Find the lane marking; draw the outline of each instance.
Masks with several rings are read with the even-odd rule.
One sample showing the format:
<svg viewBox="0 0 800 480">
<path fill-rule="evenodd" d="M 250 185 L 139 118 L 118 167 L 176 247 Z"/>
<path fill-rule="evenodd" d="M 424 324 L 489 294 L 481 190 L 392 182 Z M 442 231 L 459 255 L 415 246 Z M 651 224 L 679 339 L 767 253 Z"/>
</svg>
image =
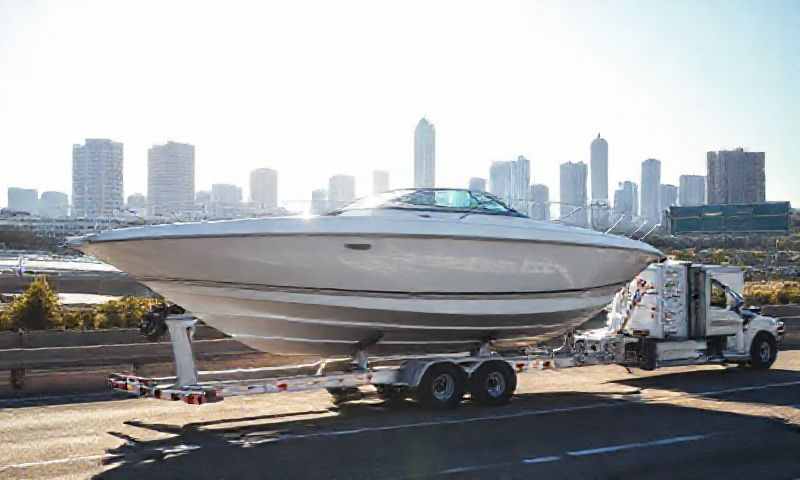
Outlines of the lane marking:
<svg viewBox="0 0 800 480">
<path fill-rule="evenodd" d="M 22 468 L 26 468 L 38 466 L 59 464 L 86 461 L 101 460 L 111 458 L 117 458 L 122 457 L 122 455 L 112 454 L 101 454 L 97 455 L 93 455 L 76 457 L 70 457 L 59 459 L 25 463 L 4 465 L 0 466 L 0 471 L 3 471 L 7 469 Z"/>
<path fill-rule="evenodd" d="M 522 464 L 532 464 L 545 463 L 562 460 L 560 456 L 546 456 L 542 457 L 536 457 L 522 460 Z"/>
<path fill-rule="evenodd" d="M 720 390 L 695 393 L 687 393 L 691 396 L 710 396 L 747 391 L 762 390 L 762 389 L 800 385 L 800 381 L 793 381 L 789 382 L 785 382 L 753 386 L 732 388 Z"/>
<path fill-rule="evenodd" d="M 576 457 L 616 452 L 626 450 L 659 446 L 664 446 L 681 443 L 696 441 L 710 437 L 712 435 L 691 435 L 685 436 L 674 437 L 647 442 L 639 442 L 603 447 L 566 452 L 567 455 Z"/>
</svg>

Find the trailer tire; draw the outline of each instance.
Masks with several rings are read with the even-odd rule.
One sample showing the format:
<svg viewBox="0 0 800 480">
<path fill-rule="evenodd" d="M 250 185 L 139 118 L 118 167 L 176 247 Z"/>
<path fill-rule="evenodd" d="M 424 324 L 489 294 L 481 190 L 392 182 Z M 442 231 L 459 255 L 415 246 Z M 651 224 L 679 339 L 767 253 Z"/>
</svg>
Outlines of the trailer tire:
<svg viewBox="0 0 800 480">
<path fill-rule="evenodd" d="M 439 410 L 452 409 L 458 407 L 465 393 L 467 376 L 463 369 L 451 363 L 443 362 L 431 365 L 423 375 L 416 389 L 415 398 L 420 404 L 427 408 Z"/>
<path fill-rule="evenodd" d="M 752 343 L 750 351 L 750 360 L 749 364 L 752 369 L 766 369 L 770 368 L 776 359 L 777 355 L 777 343 L 774 337 L 768 333 L 764 332 L 760 332 L 755 337 Z"/>
<path fill-rule="evenodd" d="M 505 404 L 509 402 L 517 386 L 517 377 L 515 372 L 507 362 L 499 360 L 492 360 L 484 363 L 473 372 L 470 378 L 470 391 L 472 400 L 481 405 L 494 406 Z"/>
</svg>

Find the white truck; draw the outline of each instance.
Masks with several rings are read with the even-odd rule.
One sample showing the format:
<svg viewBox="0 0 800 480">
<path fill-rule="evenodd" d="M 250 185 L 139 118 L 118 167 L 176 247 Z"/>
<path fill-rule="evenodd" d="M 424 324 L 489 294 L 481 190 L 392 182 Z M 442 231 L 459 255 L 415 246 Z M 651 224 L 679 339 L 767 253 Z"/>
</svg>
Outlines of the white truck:
<svg viewBox="0 0 800 480">
<path fill-rule="evenodd" d="M 373 386 L 378 396 L 389 399 L 412 397 L 429 408 L 454 408 L 469 393 L 473 402 L 494 405 L 508 402 L 516 389 L 518 373 L 536 369 L 576 367 L 585 365 L 614 364 L 651 370 L 667 366 L 711 364 L 743 364 L 759 369 L 769 368 L 776 359 L 784 324 L 773 318 L 762 316 L 757 310 L 745 308 L 740 292 L 744 283 L 743 273 L 739 268 L 691 264 L 687 262 L 667 261 L 652 265 L 619 291 L 608 308 L 606 327 L 567 335 L 563 346 L 554 349 L 534 347 L 508 352 L 496 352 L 489 341 L 464 354 L 391 359 L 393 364 L 376 366 L 361 351 L 347 368 L 331 371 L 327 362 L 321 362 L 313 375 L 275 376 L 276 368 L 248 369 L 249 373 L 263 376 L 246 380 L 220 380 L 201 382 L 192 356 L 191 341 L 195 320 L 189 315 L 173 315 L 167 318 L 175 359 L 176 377 L 156 379 L 124 374 L 110 375 L 109 384 L 112 389 L 139 395 L 198 404 L 219 401 L 227 396 L 321 389 L 327 389 L 337 402 L 360 398 L 365 394 L 359 387 Z M 205 372 L 219 376 L 232 372 L 243 373 L 238 369 L 230 372 Z"/>
</svg>

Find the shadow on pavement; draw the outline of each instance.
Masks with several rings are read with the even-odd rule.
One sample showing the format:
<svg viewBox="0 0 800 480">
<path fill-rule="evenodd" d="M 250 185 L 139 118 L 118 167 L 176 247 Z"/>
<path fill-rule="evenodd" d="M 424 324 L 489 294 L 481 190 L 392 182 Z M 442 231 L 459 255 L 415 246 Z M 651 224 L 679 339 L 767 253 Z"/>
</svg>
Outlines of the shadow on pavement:
<svg viewBox="0 0 800 480">
<path fill-rule="evenodd" d="M 791 405 L 800 403 L 800 375 L 797 371 L 776 369 L 756 370 L 746 367 L 732 366 L 727 368 L 708 370 L 683 371 L 643 377 L 610 381 L 609 384 L 618 384 L 639 389 L 655 389 L 684 393 L 721 400 L 778 405 Z M 785 386 L 790 387 L 793 394 L 780 396 L 770 394 L 771 388 L 758 388 L 771 385 L 777 388 Z M 793 382 L 797 385 L 792 387 Z"/>
<path fill-rule="evenodd" d="M 457 411 L 430 412 L 409 401 L 387 403 L 363 401 L 344 405 L 337 409 L 256 416 L 182 424 L 154 424 L 139 420 L 128 425 L 171 435 L 167 438 L 142 442 L 129 435 L 108 432 L 126 441 L 122 446 L 108 451 L 112 468 L 95 477 L 100 479 L 141 478 L 412 478 L 435 476 L 460 466 L 498 463 L 498 468 L 517 468 L 521 459 L 536 456 L 559 455 L 574 449 L 625 444 L 684 435 L 701 435 L 738 430 L 754 431 L 752 438 L 788 436 L 788 428 L 772 419 L 663 404 L 643 404 L 596 394 L 558 392 L 526 394 L 515 397 L 511 404 L 503 407 L 480 407 L 467 402 Z M 650 460 L 637 453 L 633 463 L 601 461 L 571 462 L 566 472 L 563 465 L 542 465 L 536 474 L 550 471 L 558 477 L 593 478 L 612 476 L 644 475 L 649 478 L 675 478 L 675 467 L 697 476 L 697 466 L 707 463 L 700 447 L 683 451 L 681 465 L 664 469 L 664 457 L 659 454 Z M 800 460 L 787 450 L 772 448 L 758 458 L 779 468 L 783 461 L 799 472 Z M 748 442 L 736 441 L 717 455 L 737 457 Z M 473 478 L 520 478 L 516 475 L 500 475 L 490 469 Z M 787 447 L 794 451 L 800 448 L 800 435 L 790 434 L 796 443 Z M 466 474 L 456 474 L 452 478 L 463 478 Z M 731 464 L 720 461 L 719 467 Z"/>
</svg>

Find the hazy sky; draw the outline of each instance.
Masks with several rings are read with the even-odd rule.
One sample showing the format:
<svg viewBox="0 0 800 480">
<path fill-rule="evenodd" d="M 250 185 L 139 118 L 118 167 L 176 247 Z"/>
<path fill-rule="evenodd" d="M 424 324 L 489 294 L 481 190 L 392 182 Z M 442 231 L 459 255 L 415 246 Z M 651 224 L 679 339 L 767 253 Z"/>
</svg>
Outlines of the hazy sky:
<svg viewBox="0 0 800 480">
<path fill-rule="evenodd" d="M 125 143 L 125 193 L 146 192 L 146 157 L 149 146 L 171 140 L 196 144 L 198 190 L 220 181 L 246 186 L 250 169 L 267 166 L 279 170 L 279 199 L 309 200 L 312 189 L 326 186 L 329 175 L 356 174 L 358 195 L 370 193 L 372 169 L 390 170 L 392 187 L 410 186 L 413 178 L 413 127 L 425 115 L 436 125 L 438 186 L 466 186 L 469 176 L 487 176 L 491 161 L 526 156 L 532 161 L 533 180 L 550 185 L 552 199 L 558 196 L 558 164 L 567 161 L 589 161 L 589 142 L 600 132 L 609 141 L 610 191 L 623 179 L 640 180 L 640 162 L 649 156 L 662 160 L 662 183 L 677 183 L 679 174 L 705 174 L 705 151 L 741 146 L 766 153 L 767 199 L 800 201 L 800 1 L 693 1 L 479 2 L 409 1 L 153 2 L 0 0 L 0 205 L 5 205 L 7 185 L 71 192 L 71 147 L 85 138 L 111 138 Z"/>
</svg>

